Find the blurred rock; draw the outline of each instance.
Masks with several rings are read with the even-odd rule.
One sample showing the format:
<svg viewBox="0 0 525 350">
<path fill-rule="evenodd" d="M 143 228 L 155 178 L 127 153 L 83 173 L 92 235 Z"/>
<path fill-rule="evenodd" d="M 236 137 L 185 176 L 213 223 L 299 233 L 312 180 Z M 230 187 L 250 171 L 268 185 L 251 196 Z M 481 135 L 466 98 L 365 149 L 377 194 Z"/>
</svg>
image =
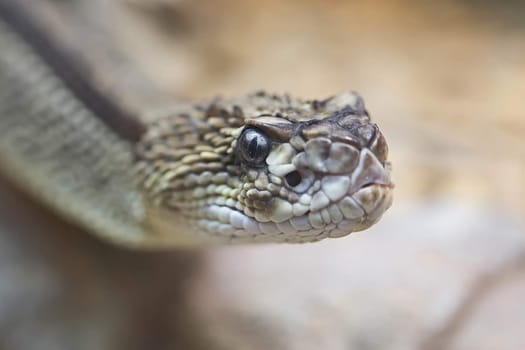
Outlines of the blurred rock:
<svg viewBox="0 0 525 350">
<path fill-rule="evenodd" d="M 522 301 L 525 294 L 525 265 L 522 261 L 518 269 L 514 269 L 502 276 L 500 283 L 493 285 L 490 291 L 473 312 L 468 319 L 449 344 L 451 350 L 458 350 L 477 349 L 481 350 L 502 349 L 525 349 L 525 335 L 523 335 L 523 328 L 525 324 L 525 305 Z"/>
</svg>

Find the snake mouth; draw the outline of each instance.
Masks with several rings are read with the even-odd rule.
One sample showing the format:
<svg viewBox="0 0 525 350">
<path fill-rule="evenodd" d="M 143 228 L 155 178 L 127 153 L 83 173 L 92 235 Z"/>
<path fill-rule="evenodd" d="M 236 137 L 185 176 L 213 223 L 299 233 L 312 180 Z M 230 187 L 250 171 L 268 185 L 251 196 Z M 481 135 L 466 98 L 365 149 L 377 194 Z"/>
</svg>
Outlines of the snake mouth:
<svg viewBox="0 0 525 350">
<path fill-rule="evenodd" d="M 368 188 L 368 187 L 377 186 L 382 188 L 389 189 L 391 190 L 395 188 L 395 183 L 392 181 L 388 181 L 384 182 L 372 182 L 364 183 L 361 187 L 361 189 Z"/>
</svg>

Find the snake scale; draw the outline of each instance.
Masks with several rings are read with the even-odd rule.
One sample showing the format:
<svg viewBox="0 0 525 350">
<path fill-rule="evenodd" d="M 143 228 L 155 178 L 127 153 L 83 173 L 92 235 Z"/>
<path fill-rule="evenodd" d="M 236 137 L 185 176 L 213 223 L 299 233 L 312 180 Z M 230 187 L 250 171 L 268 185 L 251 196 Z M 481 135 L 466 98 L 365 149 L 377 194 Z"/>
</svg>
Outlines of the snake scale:
<svg viewBox="0 0 525 350">
<path fill-rule="evenodd" d="M 77 62 L 66 55 L 24 7 L 18 6 L 15 1 L 0 0 L 0 169 L 22 188 L 65 217 L 76 222 L 100 237 L 122 245 L 137 248 L 161 248 L 193 245 L 262 242 L 307 242 L 342 236 L 365 229 L 377 222 L 392 202 L 392 185 L 385 138 L 370 118 L 361 97 L 351 92 L 317 100 L 304 100 L 281 94 L 258 92 L 239 97 L 221 98 L 194 104 L 178 104 L 148 118 L 124 108 L 97 88 L 96 83 L 78 69 Z"/>
</svg>

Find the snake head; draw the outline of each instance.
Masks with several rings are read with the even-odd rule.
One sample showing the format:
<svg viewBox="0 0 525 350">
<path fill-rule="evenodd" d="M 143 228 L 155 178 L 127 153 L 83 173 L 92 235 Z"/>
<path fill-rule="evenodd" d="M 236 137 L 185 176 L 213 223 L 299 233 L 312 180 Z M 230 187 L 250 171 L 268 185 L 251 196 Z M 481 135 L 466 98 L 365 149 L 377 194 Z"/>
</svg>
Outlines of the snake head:
<svg viewBox="0 0 525 350">
<path fill-rule="evenodd" d="M 348 92 L 324 100 L 304 101 L 284 95 L 272 95 L 260 93 L 233 100 L 215 100 L 212 104 L 199 108 L 197 113 L 176 116 L 153 127 L 143 143 L 140 154 L 142 166 L 147 174 L 144 186 L 161 207 L 171 210 L 178 225 L 208 240 L 239 242 L 308 242 L 330 237 L 340 237 L 356 231 L 364 230 L 374 224 L 391 205 L 393 184 L 391 178 L 387 144 L 377 125 L 372 123 L 362 100 L 358 95 Z M 164 157 L 151 150 L 155 148 L 164 152 Z M 175 131 L 175 125 L 180 125 L 180 131 Z M 165 167 L 169 158 L 172 165 Z"/>
<path fill-rule="evenodd" d="M 313 241 L 328 237 L 340 237 L 355 231 L 363 230 L 374 224 L 391 205 L 393 184 L 391 178 L 387 142 L 377 126 L 371 122 L 362 99 L 354 93 L 345 93 L 323 101 L 309 101 L 299 109 L 293 109 L 291 115 L 284 110 L 276 113 L 247 119 L 237 142 L 237 151 L 243 171 L 243 183 L 248 184 L 239 195 L 244 205 L 244 213 L 259 223 L 253 232 L 262 234 L 261 239 L 267 236 L 290 242 Z"/>
</svg>

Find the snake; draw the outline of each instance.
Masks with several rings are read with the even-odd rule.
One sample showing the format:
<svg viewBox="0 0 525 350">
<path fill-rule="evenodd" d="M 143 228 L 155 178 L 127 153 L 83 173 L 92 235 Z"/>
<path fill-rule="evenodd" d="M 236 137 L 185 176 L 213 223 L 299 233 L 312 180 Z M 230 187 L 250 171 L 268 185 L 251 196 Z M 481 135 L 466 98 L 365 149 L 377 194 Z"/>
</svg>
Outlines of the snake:
<svg viewBox="0 0 525 350">
<path fill-rule="evenodd" d="M 386 140 L 379 128 L 371 119 L 362 98 L 356 93 L 348 91 L 321 99 L 306 99 L 260 91 L 232 97 L 217 97 L 203 101 L 174 103 L 154 111 L 141 112 L 128 109 L 106 93 L 80 67 L 81 63 L 62 49 L 28 10 L 14 1 L 0 0 L 0 170 L 17 185 L 52 210 L 102 239 L 121 246 L 143 249 L 242 243 L 299 243 L 346 236 L 353 232 L 365 230 L 377 222 L 392 204 L 393 184 Z"/>
</svg>

